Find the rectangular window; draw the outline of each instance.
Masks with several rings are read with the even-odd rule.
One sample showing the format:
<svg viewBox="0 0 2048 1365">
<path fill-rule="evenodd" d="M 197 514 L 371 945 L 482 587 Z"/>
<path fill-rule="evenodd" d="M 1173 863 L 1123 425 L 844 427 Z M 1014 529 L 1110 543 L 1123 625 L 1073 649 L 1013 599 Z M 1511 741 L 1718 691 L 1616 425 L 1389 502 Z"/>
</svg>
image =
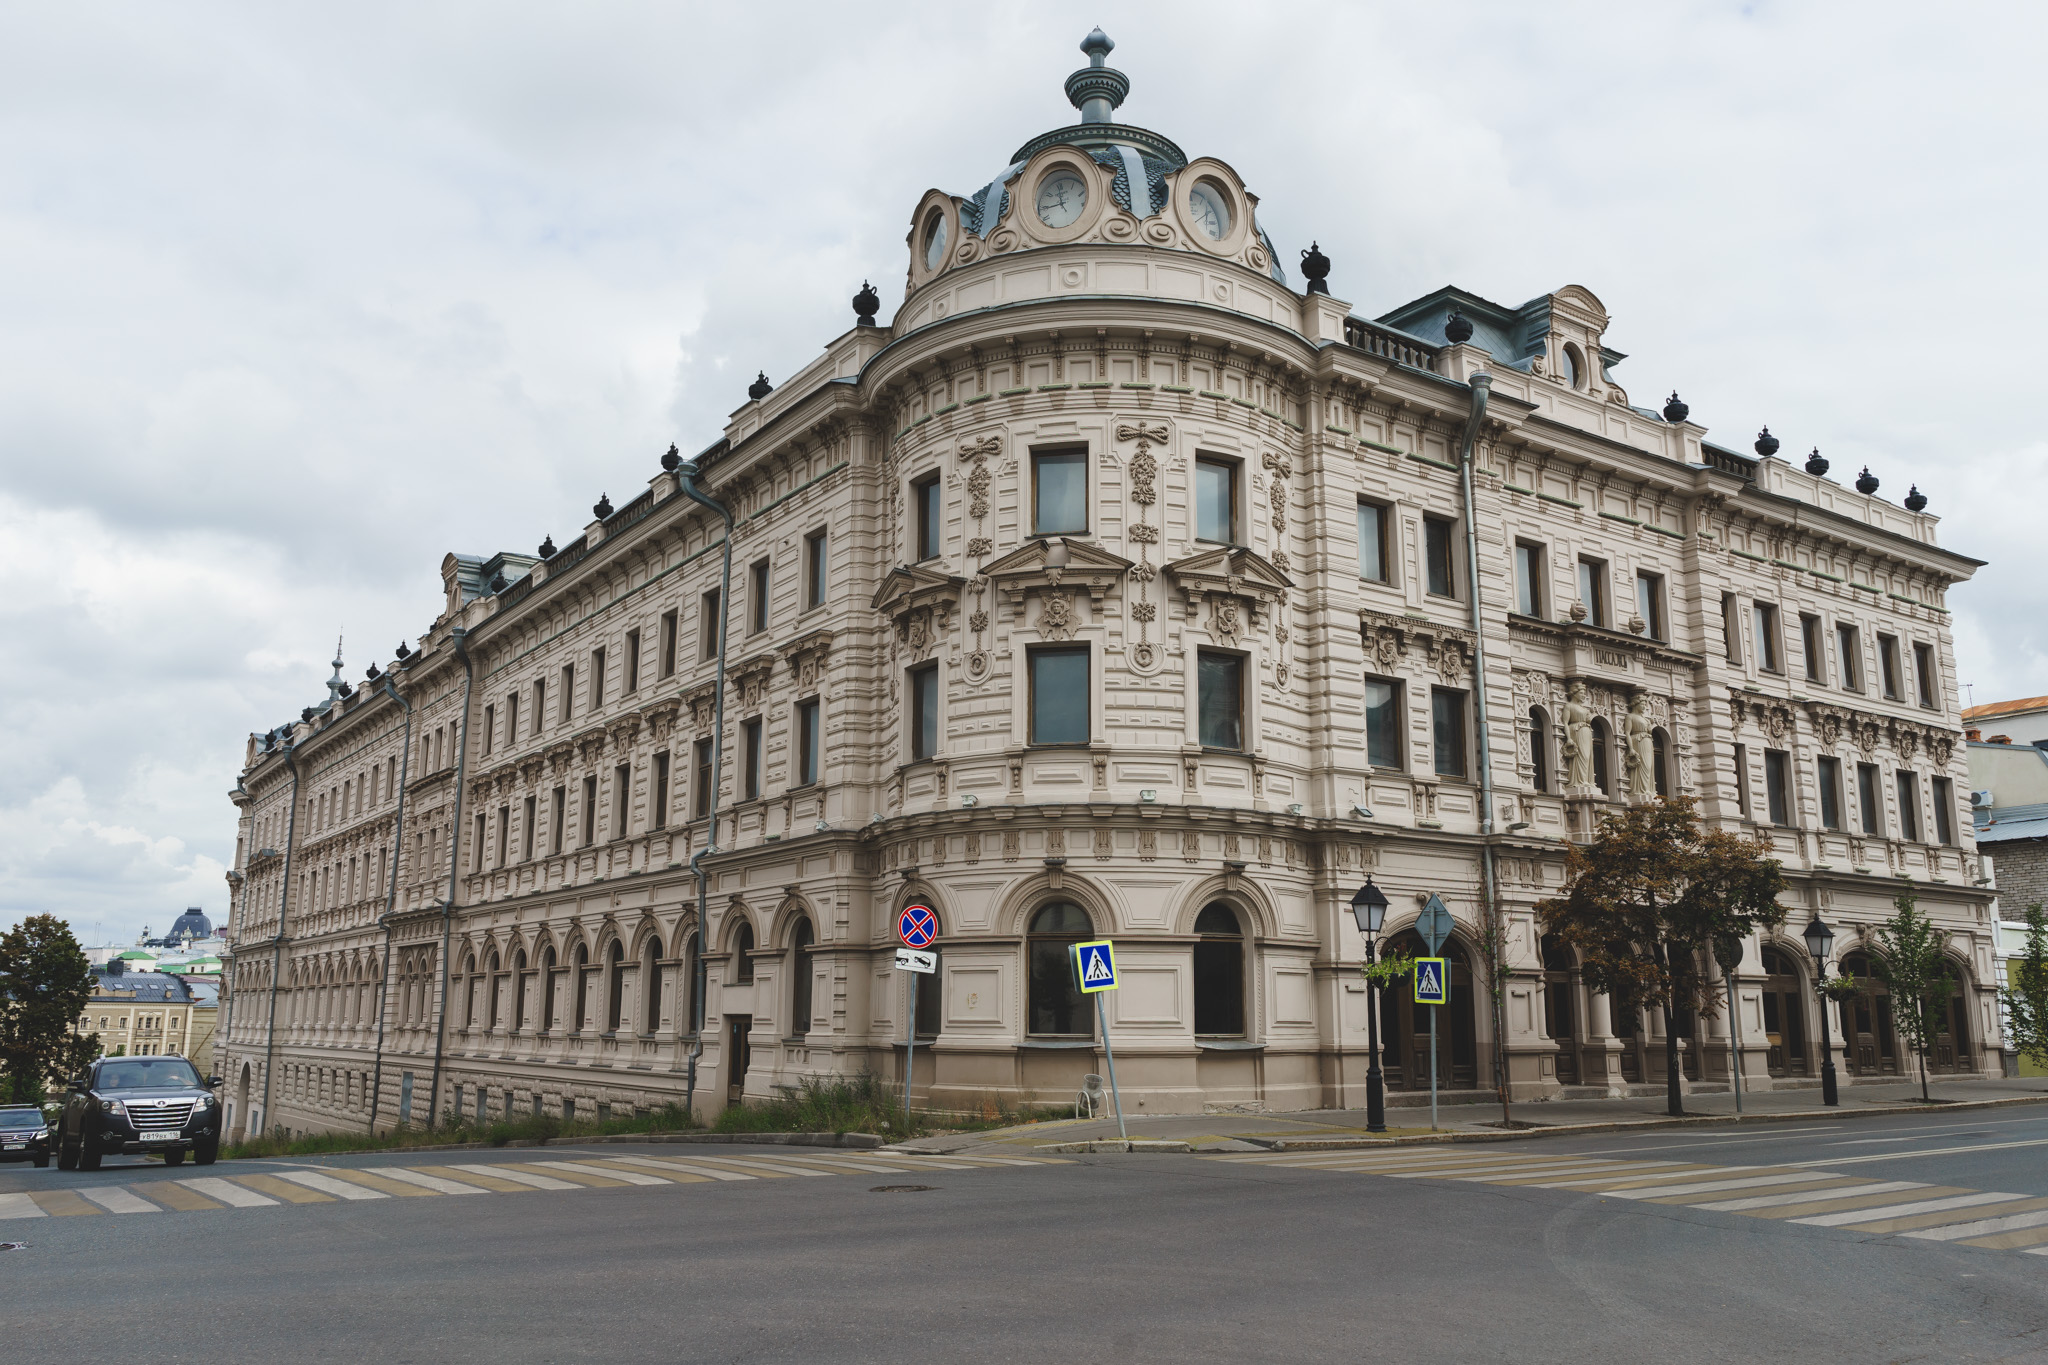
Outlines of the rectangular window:
<svg viewBox="0 0 2048 1365">
<path fill-rule="evenodd" d="M 805 538 L 805 610 L 811 610 L 822 606 L 826 600 L 828 565 L 828 534 L 821 528 Z"/>
<path fill-rule="evenodd" d="M 1196 484 L 1196 536 L 1198 540 L 1231 544 L 1236 542 L 1237 509 L 1236 504 L 1236 462 L 1198 455 L 1195 466 Z"/>
<path fill-rule="evenodd" d="M 798 768 L 797 785 L 807 786 L 820 781 L 820 704 L 817 697 L 798 702 L 795 712 Z"/>
<path fill-rule="evenodd" d="M 535 855 L 537 828 L 537 817 L 538 797 L 528 796 L 524 799 L 522 815 L 522 861 L 531 862 Z"/>
<path fill-rule="evenodd" d="M 652 814 L 650 829 L 657 830 L 665 828 L 668 820 L 671 763 L 670 754 L 666 751 L 656 753 L 653 760 Z"/>
<path fill-rule="evenodd" d="M 1916 842 L 1920 840 L 1919 801 L 1917 786 L 1917 776 L 1913 771 L 1901 770 L 1896 772 L 1896 789 L 1900 815 L 1901 837 L 1908 841 Z"/>
<path fill-rule="evenodd" d="M 1763 671 L 1775 673 L 1781 671 L 1778 631 L 1778 609 L 1774 604 L 1758 601 L 1753 604 L 1757 667 Z"/>
<path fill-rule="evenodd" d="M 1610 625 L 1606 596 L 1607 567 L 1604 561 L 1582 558 L 1578 562 L 1578 585 L 1580 602 L 1585 607 L 1588 623 L 1605 629 Z"/>
<path fill-rule="evenodd" d="M 474 818 L 474 836 L 472 846 L 471 872 L 482 872 L 484 865 L 486 829 L 486 815 L 479 811 Z M 331 877 L 329 883 L 330 889 L 332 884 Z"/>
<path fill-rule="evenodd" d="M 1900 663 L 1897 637 L 1880 634 L 1878 640 L 1882 693 L 1885 698 L 1895 700 L 1901 699 Z"/>
<path fill-rule="evenodd" d="M 482 751 L 485 756 L 492 755 L 494 748 L 494 738 L 496 715 L 495 705 L 486 705 L 483 712 L 482 723 Z"/>
<path fill-rule="evenodd" d="M 1085 744 L 1091 739 L 1090 650 L 1086 645 L 1029 649 L 1029 742 L 1033 744 Z"/>
<path fill-rule="evenodd" d="M 1936 841 L 1943 846 L 1953 846 L 1955 842 L 1954 819 L 1954 802 L 1952 780 L 1946 777 L 1936 777 L 1931 780 L 1931 795 L 1933 807 Z"/>
<path fill-rule="evenodd" d="M 1935 667 L 1932 647 L 1926 644 L 1914 644 L 1913 649 L 1919 705 L 1924 708 L 1935 709 L 1940 704 L 1935 681 Z"/>
<path fill-rule="evenodd" d="M 700 600 L 700 659 L 709 660 L 716 658 L 719 645 L 719 637 L 723 622 L 720 591 L 713 589 L 702 594 Z"/>
<path fill-rule="evenodd" d="M 590 662 L 589 692 L 586 705 L 586 710 L 593 713 L 602 708 L 604 702 L 606 651 L 602 646 L 592 651 Z"/>
<path fill-rule="evenodd" d="M 596 841 L 596 823 L 598 778 L 594 775 L 584 777 L 582 795 L 582 846 L 586 848 L 593 846 Z"/>
<path fill-rule="evenodd" d="M 1442 518 L 1424 517 L 1424 546 L 1426 566 L 1426 591 L 1433 596 L 1455 597 L 1455 579 L 1453 553 L 1453 523 Z"/>
<path fill-rule="evenodd" d="M 1035 535 L 1083 534 L 1088 530 L 1087 503 L 1087 455 L 1085 450 L 1034 452 L 1032 456 L 1032 530 Z"/>
<path fill-rule="evenodd" d="M 767 631 L 770 622 L 771 562 L 765 558 L 750 565 L 748 585 L 748 634 L 757 634 Z"/>
<path fill-rule="evenodd" d="M 911 756 L 915 762 L 935 756 L 938 746 L 938 667 L 936 662 L 911 670 L 909 691 L 911 707 Z"/>
<path fill-rule="evenodd" d="M 1842 826 L 1841 764 L 1837 757 L 1822 755 L 1817 760 L 1817 775 L 1819 787 L 1820 821 L 1823 829 L 1840 830 Z"/>
<path fill-rule="evenodd" d="M 572 704 L 574 680 L 574 669 L 573 664 L 562 665 L 560 680 L 559 723 L 566 725 L 572 721 Z"/>
<path fill-rule="evenodd" d="M 1199 742 L 1203 747 L 1235 750 L 1243 748 L 1242 699 L 1242 660 L 1240 656 L 1203 650 L 1198 652 L 1198 718 Z"/>
<path fill-rule="evenodd" d="M 638 690 L 640 678 L 641 652 L 642 635 L 638 629 L 626 632 L 625 639 L 624 677 L 623 693 L 630 694 Z"/>
<path fill-rule="evenodd" d="M 1361 500 L 1358 504 L 1358 544 L 1361 579 L 1384 583 L 1388 581 L 1387 562 L 1385 549 L 1386 509 L 1376 504 Z"/>
<path fill-rule="evenodd" d="M 1539 544 L 1518 542 L 1515 547 L 1517 610 L 1524 616 L 1541 617 L 1543 613 L 1542 571 L 1545 553 L 1544 547 Z"/>
<path fill-rule="evenodd" d="M 623 839 L 627 835 L 630 803 L 632 768 L 628 765 L 622 764 L 615 767 L 614 784 L 613 839 Z"/>
<path fill-rule="evenodd" d="M 1636 576 L 1637 592 L 1637 611 L 1645 626 L 1645 635 L 1652 640 L 1665 641 L 1667 637 L 1665 628 L 1663 579 L 1661 575 L 1640 570 Z"/>
<path fill-rule="evenodd" d="M 1867 835 L 1881 835 L 1883 826 L 1881 806 L 1879 769 L 1874 764 L 1860 763 L 1857 767 L 1859 813 L 1862 831 Z"/>
<path fill-rule="evenodd" d="M 1745 818 L 1752 815 L 1746 745 L 1736 744 L 1733 749 L 1738 810 Z"/>
<path fill-rule="evenodd" d="M 937 558 L 941 553 L 941 535 L 943 527 L 942 490 L 940 475 L 935 472 L 913 483 L 912 489 L 916 515 L 916 536 L 915 559 L 921 561 Z"/>
<path fill-rule="evenodd" d="M 1772 824 L 1782 826 L 1790 825 L 1790 755 L 1784 751 L 1766 750 L 1764 757 L 1767 792 L 1768 816 Z"/>
<path fill-rule="evenodd" d="M 677 662 L 678 613 L 674 609 L 662 614 L 659 622 L 657 646 L 658 658 L 658 676 L 664 680 L 675 673 Z"/>
<path fill-rule="evenodd" d="M 743 800 L 754 800 L 759 798 L 761 790 L 762 746 L 763 722 L 758 718 L 744 722 L 742 729 L 743 751 Z"/>
<path fill-rule="evenodd" d="M 1725 659 L 1732 665 L 1740 666 L 1743 661 L 1740 634 L 1739 600 L 1735 594 L 1724 592 L 1721 596 L 1721 611 Z"/>
<path fill-rule="evenodd" d="M 1849 625 L 1838 625 L 1836 630 L 1840 680 L 1843 690 L 1861 691 L 1860 656 L 1859 632 L 1856 627 Z"/>
<path fill-rule="evenodd" d="M 555 786 L 551 793 L 550 820 L 550 853 L 557 856 L 563 854 L 566 831 L 566 786 Z"/>
<path fill-rule="evenodd" d="M 509 864 L 509 838 L 511 810 L 510 805 L 502 805 L 497 811 L 496 867 L 503 868 Z"/>
<path fill-rule="evenodd" d="M 1821 620 L 1817 615 L 1801 614 L 1801 639 L 1806 680 L 1816 682 L 1825 682 L 1825 653 Z"/>
<path fill-rule="evenodd" d="M 1434 759 L 1434 771 L 1441 776 L 1465 777 L 1467 773 L 1465 706 L 1467 694 L 1456 690 L 1432 688 L 1432 712 Z"/>
<path fill-rule="evenodd" d="M 713 755 L 711 738 L 702 738 L 696 741 L 694 751 L 693 819 L 703 819 L 707 817 L 711 809 Z"/>
<path fill-rule="evenodd" d="M 1367 760 L 1371 766 L 1394 769 L 1402 768 L 1401 684 L 1395 681 L 1367 678 L 1364 683 L 1364 694 Z"/>
</svg>

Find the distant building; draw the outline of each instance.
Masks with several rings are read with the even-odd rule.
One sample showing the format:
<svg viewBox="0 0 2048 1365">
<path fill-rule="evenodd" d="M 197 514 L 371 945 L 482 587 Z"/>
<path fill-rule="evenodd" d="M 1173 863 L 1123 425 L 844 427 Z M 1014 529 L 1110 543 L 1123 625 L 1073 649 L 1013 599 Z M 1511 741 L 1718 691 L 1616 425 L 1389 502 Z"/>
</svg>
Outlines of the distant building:
<svg viewBox="0 0 2048 1365">
<path fill-rule="evenodd" d="M 189 982 L 179 976 L 152 970 L 137 972 L 96 969 L 94 991 L 74 1030 L 78 1034 L 98 1034 L 102 1056 L 184 1055 L 204 1071 L 211 1066 L 218 1007 L 218 984 L 214 982 Z"/>
<path fill-rule="evenodd" d="M 1993 743 L 2006 742 L 2022 745 L 2048 745 L 2048 695 L 1985 704 L 1964 709 L 1962 716 L 1968 738 L 1972 740 L 1987 736 Z"/>
</svg>

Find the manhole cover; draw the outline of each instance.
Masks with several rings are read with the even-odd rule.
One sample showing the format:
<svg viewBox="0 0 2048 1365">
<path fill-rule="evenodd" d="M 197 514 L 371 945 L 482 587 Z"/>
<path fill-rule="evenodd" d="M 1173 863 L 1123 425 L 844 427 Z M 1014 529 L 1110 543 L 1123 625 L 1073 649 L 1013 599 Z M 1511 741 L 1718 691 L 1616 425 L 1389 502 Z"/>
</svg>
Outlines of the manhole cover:
<svg viewBox="0 0 2048 1365">
<path fill-rule="evenodd" d="M 919 1184 L 904 1184 L 902 1185 L 883 1185 L 870 1188 L 870 1192 L 880 1193 L 921 1192 L 934 1190 L 939 1187 Z"/>
</svg>

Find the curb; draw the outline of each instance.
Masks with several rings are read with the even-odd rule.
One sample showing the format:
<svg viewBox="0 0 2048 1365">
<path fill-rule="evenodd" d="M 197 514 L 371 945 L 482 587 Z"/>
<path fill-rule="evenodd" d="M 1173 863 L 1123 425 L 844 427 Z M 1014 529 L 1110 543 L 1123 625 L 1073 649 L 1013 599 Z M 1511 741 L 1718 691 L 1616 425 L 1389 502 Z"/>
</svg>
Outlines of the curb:
<svg viewBox="0 0 2048 1365">
<path fill-rule="evenodd" d="M 343 1156 L 480 1151 L 620 1144 L 660 1144 L 779 1145 L 866 1149 L 883 1147 L 887 1140 L 877 1135 L 858 1133 L 688 1133 L 642 1133 L 510 1140 L 500 1143 L 424 1144 L 406 1147 L 380 1147 L 306 1154 L 235 1158 L 228 1159 L 259 1161 L 301 1161 Z"/>
<path fill-rule="evenodd" d="M 1187 1153 L 1192 1150 L 1190 1143 L 1183 1140 L 1135 1140 L 1096 1140 L 1040 1145 L 1033 1148 L 1034 1153 L 1055 1154 L 1077 1154 L 1113 1152 Z"/>
</svg>

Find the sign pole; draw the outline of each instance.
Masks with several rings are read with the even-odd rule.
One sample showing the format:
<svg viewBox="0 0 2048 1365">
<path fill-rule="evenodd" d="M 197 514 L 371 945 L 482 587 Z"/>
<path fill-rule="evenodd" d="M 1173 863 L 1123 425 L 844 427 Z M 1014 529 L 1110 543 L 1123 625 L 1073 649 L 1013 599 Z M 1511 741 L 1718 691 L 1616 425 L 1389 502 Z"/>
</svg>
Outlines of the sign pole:
<svg viewBox="0 0 2048 1365">
<path fill-rule="evenodd" d="M 1102 995 L 1097 993 L 1098 1018 L 1103 1040 L 1113 1101 L 1118 1120 L 1120 1141 L 1129 1142 L 1118 1089 L 1113 1055 Z"/>
<path fill-rule="evenodd" d="M 907 1039 L 906 1066 L 904 1085 L 904 1121 L 906 1138 L 910 1131 L 911 1095 L 911 1083 L 914 1064 L 916 991 L 917 987 L 916 973 L 906 972 L 907 1018 L 906 1035 Z"/>
</svg>

